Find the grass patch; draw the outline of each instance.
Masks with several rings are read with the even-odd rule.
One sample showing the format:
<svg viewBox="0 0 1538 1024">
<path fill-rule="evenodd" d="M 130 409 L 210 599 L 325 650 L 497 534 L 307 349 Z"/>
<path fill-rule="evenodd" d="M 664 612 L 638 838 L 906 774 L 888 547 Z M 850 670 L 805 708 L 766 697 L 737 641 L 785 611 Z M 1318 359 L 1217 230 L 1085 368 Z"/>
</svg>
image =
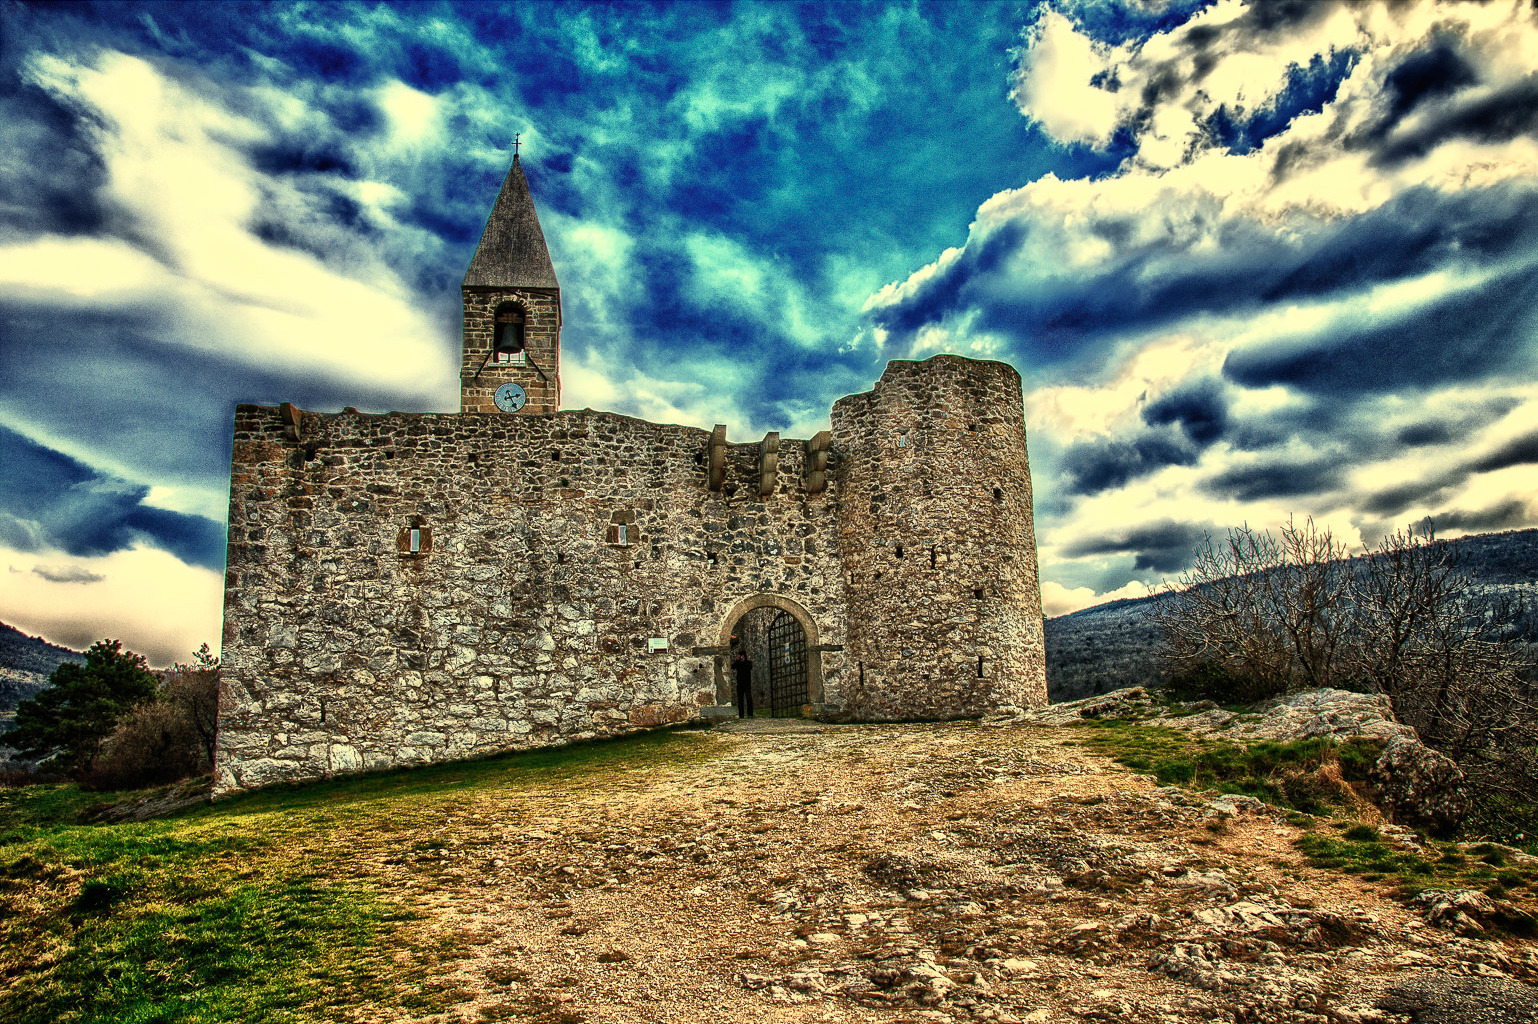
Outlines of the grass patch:
<svg viewBox="0 0 1538 1024">
<path fill-rule="evenodd" d="M 418 927 L 419 911 L 384 889 L 360 851 L 409 858 L 456 845 L 443 824 L 456 816 L 514 817 L 530 799 L 562 800 L 583 789 L 626 784 L 625 775 L 705 760 L 713 748 L 686 733 L 664 732 L 419 769 L 367 775 L 249 794 L 152 822 L 109 824 L 96 822 L 102 801 L 127 802 L 149 793 L 87 794 L 68 784 L 0 790 L 0 1020 L 24 1024 L 239 1020 L 262 1023 L 341 1018 L 366 1007 L 418 1016 L 440 1013 L 469 996 L 444 980 L 443 962 L 461 951 L 443 948 Z"/>
<path fill-rule="evenodd" d="M 1349 802 L 1343 783 L 1363 780 L 1381 750 L 1380 742 L 1354 739 L 1338 745 L 1321 737 L 1285 743 L 1263 741 L 1247 746 L 1197 736 L 1182 730 L 1118 720 L 1085 720 L 1077 725 L 1086 733 L 1080 742 L 1135 771 L 1153 775 L 1162 785 L 1181 785 L 1252 796 L 1306 814 L 1328 813 L 1329 809 Z"/>
<path fill-rule="evenodd" d="M 1316 831 L 1300 836 L 1294 844 L 1313 866 L 1354 875 L 1367 882 L 1383 882 L 1393 886 L 1397 895 L 1409 899 L 1428 889 L 1469 889 L 1482 891 L 1493 899 L 1510 901 L 1517 909 L 1503 908 L 1493 921 L 1497 928 L 1518 935 L 1532 935 L 1535 929 L 1533 897 L 1538 894 L 1538 868 L 1506 868 L 1497 872 L 1492 865 L 1508 863 L 1502 850 L 1485 843 L 1463 849 L 1451 842 L 1429 847 L 1427 856 L 1393 846 L 1383 841 L 1376 829 L 1361 823 L 1337 822 L 1339 837 Z"/>
</svg>

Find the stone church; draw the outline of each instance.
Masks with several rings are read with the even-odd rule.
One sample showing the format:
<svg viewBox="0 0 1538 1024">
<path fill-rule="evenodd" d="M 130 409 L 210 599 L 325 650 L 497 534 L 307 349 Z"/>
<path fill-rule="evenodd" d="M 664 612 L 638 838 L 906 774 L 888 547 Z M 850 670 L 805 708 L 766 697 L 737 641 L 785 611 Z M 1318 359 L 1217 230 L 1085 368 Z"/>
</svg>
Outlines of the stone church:
<svg viewBox="0 0 1538 1024">
<path fill-rule="evenodd" d="M 871 391 L 835 402 L 829 430 L 810 438 L 729 439 L 724 425 L 710 431 L 560 405 L 562 295 L 523 169 L 515 157 L 464 280 L 460 413 L 375 415 L 239 405 L 235 414 L 215 793 L 573 741 L 732 713 L 731 650 L 742 647 L 754 658 L 761 712 L 869 721 L 961 718 L 1046 702 L 1043 633 L 1020 376 L 1007 364 L 951 356 L 890 363 Z"/>
</svg>

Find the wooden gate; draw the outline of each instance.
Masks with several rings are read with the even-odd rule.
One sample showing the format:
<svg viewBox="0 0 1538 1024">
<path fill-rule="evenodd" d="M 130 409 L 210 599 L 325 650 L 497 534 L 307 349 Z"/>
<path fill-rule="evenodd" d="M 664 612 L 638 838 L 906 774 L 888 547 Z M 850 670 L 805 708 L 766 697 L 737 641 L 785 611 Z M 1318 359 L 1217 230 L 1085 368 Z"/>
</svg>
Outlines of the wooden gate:
<svg viewBox="0 0 1538 1024">
<path fill-rule="evenodd" d="M 807 641 L 804 629 L 792 614 L 783 610 L 778 612 L 769 628 L 769 671 L 771 715 L 775 717 L 799 716 L 808 700 L 807 655 Z"/>
</svg>

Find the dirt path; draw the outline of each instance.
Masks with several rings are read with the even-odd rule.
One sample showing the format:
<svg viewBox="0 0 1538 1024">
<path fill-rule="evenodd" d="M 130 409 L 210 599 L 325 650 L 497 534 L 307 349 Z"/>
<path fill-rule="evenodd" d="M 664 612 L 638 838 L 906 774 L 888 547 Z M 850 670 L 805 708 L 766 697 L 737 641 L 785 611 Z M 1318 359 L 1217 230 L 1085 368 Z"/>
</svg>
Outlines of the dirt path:
<svg viewBox="0 0 1538 1024">
<path fill-rule="evenodd" d="M 1470 976 L 1522 1003 L 1538 970 L 1535 946 L 1467 938 L 1426 926 L 1414 911 L 1351 877 L 1307 868 L 1291 844 L 1299 833 L 1272 809 L 1183 798 L 1069 743 L 1066 732 L 1023 725 L 781 726 L 735 724 L 687 738 L 719 754 L 701 768 L 620 774 L 588 786 L 474 800 L 413 851 L 363 851 L 377 880 L 432 913 L 428 928 L 442 940 L 454 978 L 471 996 L 444 1020 L 581 1022 L 734 1021 L 1409 1021 L 1418 1004 L 1392 998 L 1429 979 Z"/>
</svg>

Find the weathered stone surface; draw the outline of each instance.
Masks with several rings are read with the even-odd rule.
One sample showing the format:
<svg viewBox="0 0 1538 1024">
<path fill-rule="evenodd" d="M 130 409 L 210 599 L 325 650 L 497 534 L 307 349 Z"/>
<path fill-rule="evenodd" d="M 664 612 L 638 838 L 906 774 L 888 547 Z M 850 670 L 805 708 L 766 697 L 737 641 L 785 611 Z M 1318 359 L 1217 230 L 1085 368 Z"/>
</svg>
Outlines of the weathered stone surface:
<svg viewBox="0 0 1538 1024">
<path fill-rule="evenodd" d="M 278 409 L 242 405 L 235 422 L 216 793 L 354 770 L 480 755 L 681 722 L 731 700 L 723 653 L 695 654 L 701 644 L 725 652 L 734 624 L 755 608 L 788 611 L 806 630 L 809 704 L 860 718 L 946 718 L 978 715 L 1045 702 L 1040 603 L 1018 373 L 1006 365 L 941 356 L 922 363 L 893 363 L 871 394 L 843 399 L 835 412 L 826 488 L 807 492 L 804 441 L 780 442 L 775 493 L 760 497 L 760 444 L 727 445 L 722 490 L 707 487 L 706 431 L 584 410 L 543 415 L 301 413 L 301 441 L 287 439 Z"/>
<path fill-rule="evenodd" d="M 1450 759 L 1420 742 L 1413 728 L 1395 721 L 1387 697 L 1333 689 L 1322 689 L 1284 696 L 1267 703 L 1255 714 L 1237 714 L 1214 707 L 1197 714 L 1166 715 L 1156 706 L 1152 692 L 1138 686 L 1025 712 L 1015 718 L 1055 725 L 1086 718 L 1157 719 L 1157 724 L 1243 742 L 1262 740 L 1289 741 L 1320 736 L 1339 742 L 1361 737 L 1386 743 L 1372 769 L 1366 794 L 1394 822 L 1444 832 L 1452 830 L 1469 812 L 1471 805 L 1462 771 Z"/>
</svg>

